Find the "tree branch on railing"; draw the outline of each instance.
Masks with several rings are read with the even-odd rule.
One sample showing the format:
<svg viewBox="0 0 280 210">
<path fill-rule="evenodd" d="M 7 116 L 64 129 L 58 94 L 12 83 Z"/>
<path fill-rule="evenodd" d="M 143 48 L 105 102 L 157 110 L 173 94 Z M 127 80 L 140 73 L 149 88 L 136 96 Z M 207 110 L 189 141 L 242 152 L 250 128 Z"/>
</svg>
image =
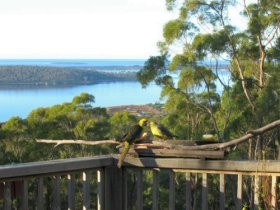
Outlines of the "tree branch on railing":
<svg viewBox="0 0 280 210">
<path fill-rule="evenodd" d="M 36 139 L 36 142 L 40 143 L 55 144 L 56 144 L 55 147 L 60 145 L 63 144 L 80 144 L 91 145 L 108 144 L 119 144 L 121 143 L 115 140 L 99 140 L 95 141 L 79 140 L 56 140 L 40 139 Z"/>
<path fill-rule="evenodd" d="M 262 134 L 279 126 L 280 126 L 280 120 L 277 120 L 260 128 L 253 130 L 249 131 L 243 136 L 239 138 L 235 139 L 222 143 L 218 143 L 199 145 L 194 145 L 186 146 L 179 144 L 175 144 L 176 140 L 164 141 L 160 141 L 154 140 L 151 142 L 144 142 L 140 144 L 135 144 L 137 149 L 137 145 L 143 148 L 144 145 L 151 149 L 156 148 L 161 146 L 165 148 L 174 149 L 197 150 L 216 150 L 229 148 L 234 147 L 241 143 L 242 143 L 250 139 L 255 136 Z M 57 144 L 54 146 L 57 146 L 63 144 L 83 144 L 90 145 L 111 144 L 116 144 L 120 145 L 121 143 L 115 140 L 98 140 L 94 141 L 78 140 L 53 140 L 41 139 L 37 139 L 36 142 L 40 143 Z M 187 141 L 185 140 L 183 141 L 187 142 L 189 142 Z M 193 142 L 193 141 L 188 141 L 191 142 Z"/>
<path fill-rule="evenodd" d="M 279 126 L 280 126 L 280 120 L 277 120 L 264 126 L 255 130 L 248 131 L 247 134 L 239 138 L 228 141 L 229 142 L 210 144 L 194 146 L 186 146 L 185 149 L 209 149 L 213 150 L 218 149 L 224 149 L 229 147 L 233 147 L 250 139 L 255 136 L 262 134 Z"/>
</svg>

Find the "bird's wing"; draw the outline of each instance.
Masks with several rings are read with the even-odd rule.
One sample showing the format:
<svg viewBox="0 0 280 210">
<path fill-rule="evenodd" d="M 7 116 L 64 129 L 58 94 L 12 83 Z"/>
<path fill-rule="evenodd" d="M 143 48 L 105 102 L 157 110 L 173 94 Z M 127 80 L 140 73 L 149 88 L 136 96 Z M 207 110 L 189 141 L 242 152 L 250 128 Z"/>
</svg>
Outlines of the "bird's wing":
<svg viewBox="0 0 280 210">
<path fill-rule="evenodd" d="M 137 139 L 140 137 L 143 129 L 142 127 L 138 125 L 133 125 L 124 136 L 121 141 L 124 142 L 124 145 L 118 161 L 118 167 L 120 168 L 122 165 L 124 158 L 125 160 L 126 154 L 127 154 L 131 144 Z"/>
<path fill-rule="evenodd" d="M 177 137 L 172 133 L 168 130 L 168 129 L 161 125 L 159 125 L 159 128 L 163 136 L 167 137 L 168 138 Z"/>
<path fill-rule="evenodd" d="M 153 135 L 160 137 L 162 136 L 162 133 L 158 126 L 154 124 L 154 125 L 151 126 L 151 131 Z"/>
<path fill-rule="evenodd" d="M 132 144 L 136 139 L 140 137 L 143 129 L 142 127 L 138 125 L 135 125 L 131 127 L 126 134 L 123 139 L 124 143 L 125 141 L 128 142 L 130 144 Z"/>
</svg>

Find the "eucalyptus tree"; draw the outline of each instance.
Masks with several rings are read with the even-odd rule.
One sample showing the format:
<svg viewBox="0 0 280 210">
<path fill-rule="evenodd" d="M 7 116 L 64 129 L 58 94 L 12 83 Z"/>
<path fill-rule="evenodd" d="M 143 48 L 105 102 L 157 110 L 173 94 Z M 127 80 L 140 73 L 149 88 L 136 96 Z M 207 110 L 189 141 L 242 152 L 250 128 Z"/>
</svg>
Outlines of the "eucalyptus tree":
<svg viewBox="0 0 280 210">
<path fill-rule="evenodd" d="M 12 117 L 6 122 L 2 125 L 1 130 L 2 136 L 1 143 L 1 147 L 4 154 L 1 158 L 1 163 L 22 162 L 28 156 L 30 151 L 28 151 L 28 150 L 30 143 L 28 140 L 29 136 L 28 132 L 28 128 L 27 124 L 25 120 L 18 117 Z"/>
<path fill-rule="evenodd" d="M 186 135 L 191 138 L 195 138 L 203 132 L 216 132 L 219 136 L 220 140 L 238 134 L 254 127 L 258 127 L 269 121 L 279 118 L 279 99 L 280 91 L 278 86 L 279 82 L 279 42 L 280 36 L 279 1 L 263 0 L 256 1 L 220 0 L 166 0 L 167 9 L 177 13 L 177 18 L 166 23 L 163 29 L 164 40 L 158 43 L 161 52 L 161 56 L 154 56 L 147 60 L 145 65 L 137 75 L 140 82 L 145 86 L 154 81 L 163 87 L 162 96 L 168 97 L 164 107 L 170 114 L 166 120 L 168 124 L 178 127 L 178 131 L 182 132 L 181 136 Z M 232 83 L 225 81 L 220 77 L 221 68 L 227 70 Z M 218 94 L 216 88 L 217 82 L 220 82 L 224 90 L 222 94 Z M 180 71 L 178 83 L 169 73 Z M 236 22 L 240 15 L 242 22 Z"/>
</svg>

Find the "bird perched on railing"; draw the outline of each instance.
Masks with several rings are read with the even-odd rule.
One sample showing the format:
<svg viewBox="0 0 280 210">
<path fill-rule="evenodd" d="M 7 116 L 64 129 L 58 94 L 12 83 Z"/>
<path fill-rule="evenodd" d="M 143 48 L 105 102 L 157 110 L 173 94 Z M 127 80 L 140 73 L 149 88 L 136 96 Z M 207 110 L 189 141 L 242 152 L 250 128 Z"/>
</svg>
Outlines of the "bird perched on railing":
<svg viewBox="0 0 280 210">
<path fill-rule="evenodd" d="M 166 128 L 162 125 L 160 125 L 152 121 L 150 121 L 150 129 L 153 135 L 154 136 L 160 139 L 165 139 L 163 140 L 169 139 L 173 139 L 171 138 L 177 137 L 177 136 L 173 134 Z"/>
<path fill-rule="evenodd" d="M 127 154 L 131 144 L 132 144 L 140 138 L 143 132 L 143 128 L 148 125 L 148 120 L 144 118 L 140 120 L 139 120 L 138 124 L 135 125 L 131 127 L 130 128 L 127 132 L 120 140 L 122 143 L 123 141 L 123 146 L 122 151 L 118 160 L 118 165 L 117 163 L 118 168 L 121 168 L 124 158 L 125 160 L 126 154 Z"/>
</svg>

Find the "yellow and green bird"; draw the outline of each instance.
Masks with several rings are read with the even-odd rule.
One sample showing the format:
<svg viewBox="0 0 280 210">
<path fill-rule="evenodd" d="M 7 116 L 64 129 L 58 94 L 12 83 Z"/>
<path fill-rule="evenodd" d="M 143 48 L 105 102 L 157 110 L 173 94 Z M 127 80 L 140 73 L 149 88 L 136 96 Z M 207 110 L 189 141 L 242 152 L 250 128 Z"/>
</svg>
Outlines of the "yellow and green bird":
<svg viewBox="0 0 280 210">
<path fill-rule="evenodd" d="M 160 125 L 152 121 L 150 123 L 150 129 L 153 135 L 154 136 L 160 139 L 164 139 L 164 140 L 173 138 L 174 137 L 178 137 L 173 134 L 166 128 L 162 125 Z"/>
<path fill-rule="evenodd" d="M 218 136 L 213 134 L 203 134 L 202 137 L 203 140 L 206 141 L 214 142 L 218 142 Z"/>
<path fill-rule="evenodd" d="M 141 138 L 141 137 L 143 130 L 144 126 L 147 126 L 148 122 L 148 120 L 144 118 L 140 120 L 139 120 L 138 124 L 135 125 L 131 127 L 130 128 L 127 132 L 120 140 L 122 143 L 123 141 L 123 146 L 122 151 L 118 160 L 118 165 L 117 163 L 118 168 L 121 168 L 124 158 L 125 160 L 126 154 L 127 154 L 131 144 L 133 144 L 137 139 Z"/>
</svg>

